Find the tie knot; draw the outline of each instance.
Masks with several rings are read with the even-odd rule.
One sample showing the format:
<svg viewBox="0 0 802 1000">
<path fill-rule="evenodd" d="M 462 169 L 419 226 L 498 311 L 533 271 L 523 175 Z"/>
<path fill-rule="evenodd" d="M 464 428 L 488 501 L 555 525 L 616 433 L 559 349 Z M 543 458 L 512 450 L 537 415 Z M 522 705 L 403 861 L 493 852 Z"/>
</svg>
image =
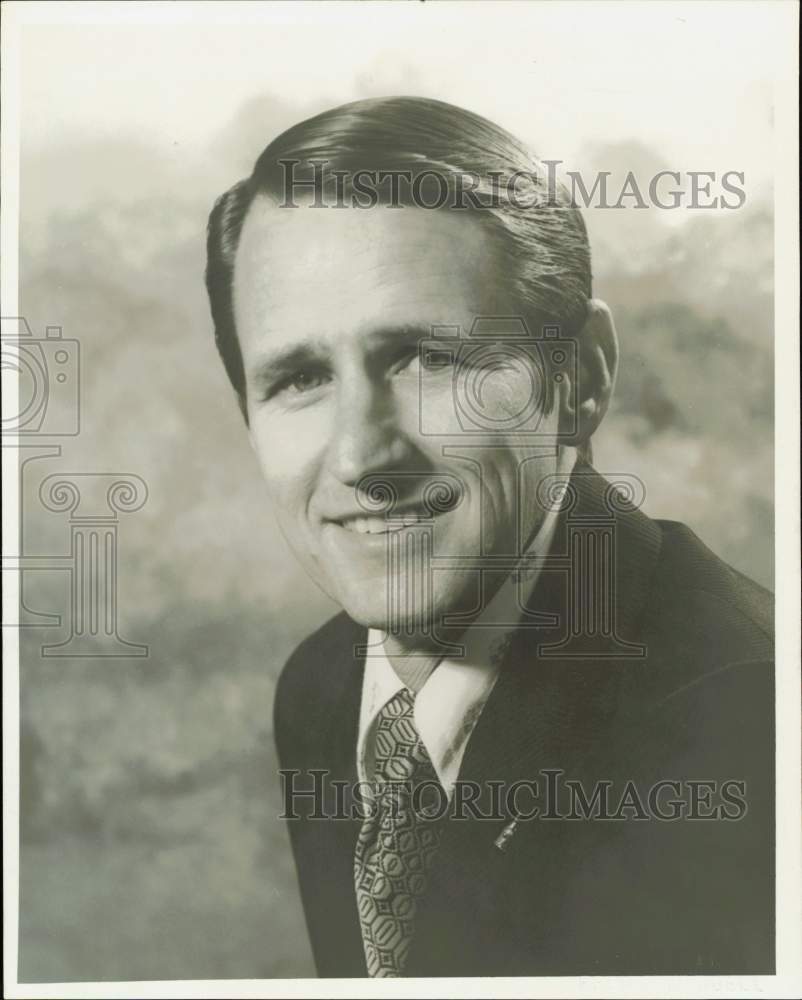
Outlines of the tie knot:
<svg viewBox="0 0 802 1000">
<path fill-rule="evenodd" d="M 380 711 L 379 716 L 380 721 L 383 719 L 392 720 L 405 716 L 413 717 L 414 713 L 415 695 L 409 688 L 403 687 L 392 697 L 386 702 Z"/>
<path fill-rule="evenodd" d="M 375 747 L 376 757 L 376 775 L 385 781 L 404 782 L 416 778 L 429 777 L 433 772 L 430 759 L 421 739 L 414 720 L 414 695 L 408 688 L 403 688 L 384 705 L 378 716 Z"/>
</svg>

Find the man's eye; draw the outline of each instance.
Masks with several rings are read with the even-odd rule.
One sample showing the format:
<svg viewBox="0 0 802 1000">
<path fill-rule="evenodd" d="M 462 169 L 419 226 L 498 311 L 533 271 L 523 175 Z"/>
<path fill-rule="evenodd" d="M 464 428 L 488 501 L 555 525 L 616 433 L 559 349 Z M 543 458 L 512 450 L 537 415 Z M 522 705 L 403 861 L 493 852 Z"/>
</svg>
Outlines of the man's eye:
<svg viewBox="0 0 802 1000">
<path fill-rule="evenodd" d="M 393 374 L 417 374 L 420 369 L 418 352 L 416 350 L 405 353 L 397 359 L 391 370 Z"/>
<path fill-rule="evenodd" d="M 330 380 L 330 376 L 326 372 L 311 370 L 304 370 L 296 373 L 286 379 L 283 384 L 279 387 L 279 391 L 287 392 L 292 395 L 300 395 L 309 392 L 322 386 Z"/>
</svg>

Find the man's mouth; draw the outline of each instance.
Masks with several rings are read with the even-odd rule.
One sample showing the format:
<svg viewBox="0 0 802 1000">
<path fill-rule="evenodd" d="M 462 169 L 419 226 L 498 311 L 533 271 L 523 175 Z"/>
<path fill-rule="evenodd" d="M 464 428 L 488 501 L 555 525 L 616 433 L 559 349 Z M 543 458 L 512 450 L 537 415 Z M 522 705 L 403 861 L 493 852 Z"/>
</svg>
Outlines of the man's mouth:
<svg viewBox="0 0 802 1000">
<path fill-rule="evenodd" d="M 363 536 L 382 536 L 425 525 L 432 525 L 435 521 L 452 512 L 459 506 L 464 496 L 464 491 L 459 484 L 444 480 L 429 482 L 420 495 L 399 498 L 384 490 L 364 491 L 366 498 L 365 506 L 360 502 L 361 509 L 348 508 L 330 512 L 323 519 L 324 523 L 340 528 L 352 535 Z M 376 512 L 364 510 L 369 503 Z"/>
<path fill-rule="evenodd" d="M 384 515 L 363 515 L 346 518 L 336 522 L 346 530 L 358 534 L 383 534 L 395 532 L 424 523 L 431 523 L 434 517 L 430 511 L 410 510 L 388 516 Z"/>
</svg>

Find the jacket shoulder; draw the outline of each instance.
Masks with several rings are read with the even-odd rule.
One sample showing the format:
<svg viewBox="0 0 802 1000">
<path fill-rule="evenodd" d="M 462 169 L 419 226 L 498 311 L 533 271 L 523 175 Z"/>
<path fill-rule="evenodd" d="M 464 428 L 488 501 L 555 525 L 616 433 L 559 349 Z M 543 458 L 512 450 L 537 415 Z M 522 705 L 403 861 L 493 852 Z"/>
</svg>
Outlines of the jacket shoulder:
<svg viewBox="0 0 802 1000">
<path fill-rule="evenodd" d="M 344 613 L 340 613 L 327 621 L 298 645 L 286 662 L 277 681 L 273 713 L 275 737 L 280 757 L 284 756 L 286 748 L 310 741 L 331 718 L 332 707 L 349 683 L 354 681 L 359 664 L 354 654 L 355 647 L 365 638 L 365 631 Z"/>
<path fill-rule="evenodd" d="M 729 663 L 754 660 L 771 661 L 773 657 L 773 594 L 720 559 L 684 524 L 668 521 L 658 521 L 662 537 L 660 557 L 647 609 L 647 627 L 658 632 L 673 634 L 677 651 L 691 657 L 696 655 L 704 658 L 708 669 L 714 670 Z"/>
</svg>

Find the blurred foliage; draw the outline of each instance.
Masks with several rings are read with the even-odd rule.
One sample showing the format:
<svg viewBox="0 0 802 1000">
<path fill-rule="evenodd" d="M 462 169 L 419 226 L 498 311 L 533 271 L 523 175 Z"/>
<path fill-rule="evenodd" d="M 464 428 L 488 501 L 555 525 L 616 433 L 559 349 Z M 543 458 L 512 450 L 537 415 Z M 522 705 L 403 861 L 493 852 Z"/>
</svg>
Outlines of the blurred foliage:
<svg viewBox="0 0 802 1000">
<path fill-rule="evenodd" d="M 237 162 L 247 172 L 244 136 L 269 136 L 287 111 L 265 100 L 249 106 L 203 162 L 183 162 L 137 142 L 89 143 L 40 150 L 22 162 L 21 309 L 37 336 L 53 323 L 81 342 L 82 428 L 79 438 L 64 440 L 62 457 L 34 459 L 25 466 L 24 546 L 27 554 L 62 554 L 70 543 L 65 517 L 44 511 L 38 498 L 39 482 L 53 471 L 127 471 L 144 477 L 150 494 L 143 510 L 120 518 L 120 633 L 150 647 L 146 660 L 45 659 L 39 646 L 65 638 L 63 628 L 24 631 L 21 657 L 22 733 L 21 978 L 28 981 L 300 976 L 313 973 L 280 806 L 271 720 L 274 680 L 293 645 L 335 610 L 298 570 L 273 524 L 239 414 L 214 349 L 202 280 L 206 213 Z M 613 307 L 622 344 L 622 365 L 614 406 L 594 445 L 598 470 L 635 472 L 647 483 L 647 513 L 687 521 L 722 557 L 768 586 L 772 581 L 772 224 L 769 209 L 749 204 L 739 212 L 694 217 L 670 226 L 652 212 L 588 212 L 596 268 L 596 292 Z M 29 608 L 65 612 L 67 596 L 64 573 L 28 573 L 24 594 Z M 634 150 L 612 147 L 594 154 L 624 161 Z"/>
</svg>

